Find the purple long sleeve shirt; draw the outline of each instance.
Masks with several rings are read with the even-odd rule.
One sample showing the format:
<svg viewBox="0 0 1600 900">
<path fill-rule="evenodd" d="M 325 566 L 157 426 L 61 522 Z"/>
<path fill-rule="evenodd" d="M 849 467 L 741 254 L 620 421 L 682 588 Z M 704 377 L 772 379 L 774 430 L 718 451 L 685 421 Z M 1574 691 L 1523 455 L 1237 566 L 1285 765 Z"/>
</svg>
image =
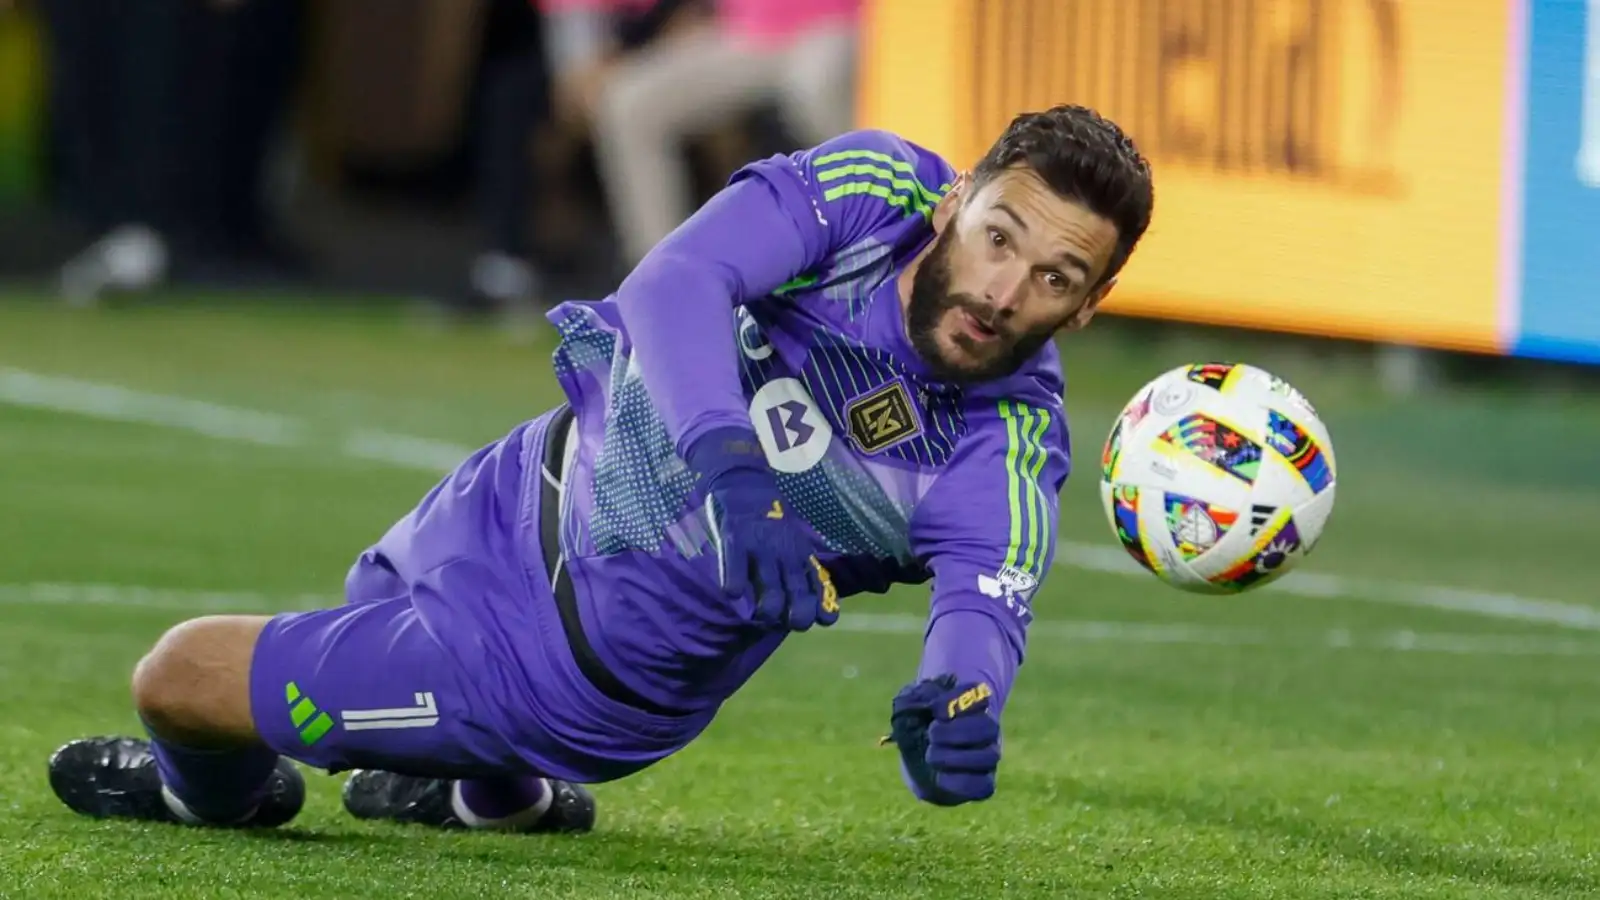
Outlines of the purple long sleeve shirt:
<svg viewBox="0 0 1600 900">
<path fill-rule="evenodd" d="M 550 314 L 563 336 L 555 368 L 576 413 L 583 443 L 566 493 L 562 542 L 577 584 L 586 627 L 599 655 L 631 688 L 659 703 L 712 711 L 752 675 L 784 638 L 749 627 L 749 605 L 730 604 L 719 592 L 696 477 L 681 464 L 683 449 L 709 429 L 733 424 L 756 429 L 789 508 L 802 517 L 843 598 L 845 616 L 865 606 L 848 598 L 903 583 L 934 582 L 918 677 L 947 673 L 993 686 L 992 714 L 999 717 L 1024 654 L 1032 596 L 1050 568 L 1056 539 L 1059 492 L 1071 468 L 1059 358 L 1049 344 L 1012 377 L 957 387 L 936 381 L 906 336 L 896 278 L 933 236 L 930 211 L 956 175 L 946 161 L 890 133 L 861 130 L 803 152 L 755 162 L 649 255 L 612 297 L 598 303 L 566 303 Z"/>
</svg>

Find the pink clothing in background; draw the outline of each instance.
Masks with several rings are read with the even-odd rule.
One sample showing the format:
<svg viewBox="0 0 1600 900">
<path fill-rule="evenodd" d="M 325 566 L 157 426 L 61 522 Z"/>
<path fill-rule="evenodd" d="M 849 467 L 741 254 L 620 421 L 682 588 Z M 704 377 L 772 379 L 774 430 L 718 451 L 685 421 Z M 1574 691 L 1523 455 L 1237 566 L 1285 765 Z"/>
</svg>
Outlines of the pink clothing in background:
<svg viewBox="0 0 1600 900">
<path fill-rule="evenodd" d="M 657 0 L 533 0 L 534 8 L 543 13 L 555 13 L 579 10 L 590 10 L 606 12 L 636 12 L 648 9 Z"/>
<path fill-rule="evenodd" d="M 854 24 L 859 14 L 861 0 L 713 0 L 720 27 L 731 37 L 740 41 L 765 45 L 780 45 L 818 27 Z M 532 0 L 534 7 L 546 15 L 578 11 L 634 13 L 644 12 L 659 0 Z"/>
<path fill-rule="evenodd" d="M 738 40 L 762 44 L 784 44 L 807 32 L 820 27 L 855 23 L 862 0 L 715 0 L 718 18 L 724 31 Z"/>
</svg>

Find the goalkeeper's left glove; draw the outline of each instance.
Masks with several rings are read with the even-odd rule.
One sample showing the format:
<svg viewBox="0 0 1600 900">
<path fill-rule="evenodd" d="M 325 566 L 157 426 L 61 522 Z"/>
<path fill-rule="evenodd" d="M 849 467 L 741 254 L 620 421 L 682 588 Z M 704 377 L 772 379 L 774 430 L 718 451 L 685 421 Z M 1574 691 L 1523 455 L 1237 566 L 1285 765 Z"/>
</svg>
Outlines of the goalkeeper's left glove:
<svg viewBox="0 0 1600 900">
<path fill-rule="evenodd" d="M 934 805 L 949 806 L 985 800 L 994 794 L 1000 754 L 1000 726 L 989 710 L 993 690 L 986 682 L 957 683 L 956 677 L 948 674 L 907 685 L 893 700 L 889 740 L 896 744 L 917 797 Z"/>
</svg>

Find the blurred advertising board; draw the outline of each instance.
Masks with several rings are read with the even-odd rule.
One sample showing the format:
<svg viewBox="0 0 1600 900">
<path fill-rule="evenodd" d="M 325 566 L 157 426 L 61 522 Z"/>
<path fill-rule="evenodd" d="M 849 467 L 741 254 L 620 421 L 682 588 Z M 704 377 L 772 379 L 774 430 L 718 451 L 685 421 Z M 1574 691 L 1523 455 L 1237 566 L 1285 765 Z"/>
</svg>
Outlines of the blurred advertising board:
<svg viewBox="0 0 1600 900">
<path fill-rule="evenodd" d="M 894 129 L 965 166 L 975 162 L 1016 112 L 1069 101 L 1094 106 L 1129 129 L 1156 167 L 1157 219 L 1108 307 L 1115 312 L 1494 353 L 1525 353 L 1600 361 L 1600 187 L 1600 99 L 1584 85 L 1600 83 L 1600 40 L 1590 40 L 1599 0 L 868 0 L 863 47 L 861 125 Z"/>
<path fill-rule="evenodd" d="M 1511 351 L 1521 355 L 1600 362 L 1600 0 L 1534 0 L 1527 22 L 1525 107 L 1518 112 L 1525 125 L 1518 168 L 1518 221 L 1513 223 L 1520 238 L 1511 265 L 1515 280 L 1508 302 L 1516 326 L 1511 336 Z"/>
</svg>

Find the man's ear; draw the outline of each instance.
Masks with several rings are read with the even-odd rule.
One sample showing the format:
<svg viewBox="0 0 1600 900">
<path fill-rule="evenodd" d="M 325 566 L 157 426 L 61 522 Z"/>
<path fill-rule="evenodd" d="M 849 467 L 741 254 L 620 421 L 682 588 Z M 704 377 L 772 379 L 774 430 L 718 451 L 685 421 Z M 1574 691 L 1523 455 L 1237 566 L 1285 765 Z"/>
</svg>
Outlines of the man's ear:
<svg viewBox="0 0 1600 900">
<path fill-rule="evenodd" d="M 1117 278 L 1112 278 L 1091 293 L 1080 308 L 1070 316 L 1064 328 L 1071 331 L 1081 330 L 1087 326 L 1104 300 L 1117 284 Z"/>
<path fill-rule="evenodd" d="M 941 234 L 951 222 L 959 208 L 966 193 L 970 190 L 971 178 L 970 173 L 963 172 L 956 179 L 950 188 L 934 207 L 931 222 L 935 234 Z"/>
</svg>

